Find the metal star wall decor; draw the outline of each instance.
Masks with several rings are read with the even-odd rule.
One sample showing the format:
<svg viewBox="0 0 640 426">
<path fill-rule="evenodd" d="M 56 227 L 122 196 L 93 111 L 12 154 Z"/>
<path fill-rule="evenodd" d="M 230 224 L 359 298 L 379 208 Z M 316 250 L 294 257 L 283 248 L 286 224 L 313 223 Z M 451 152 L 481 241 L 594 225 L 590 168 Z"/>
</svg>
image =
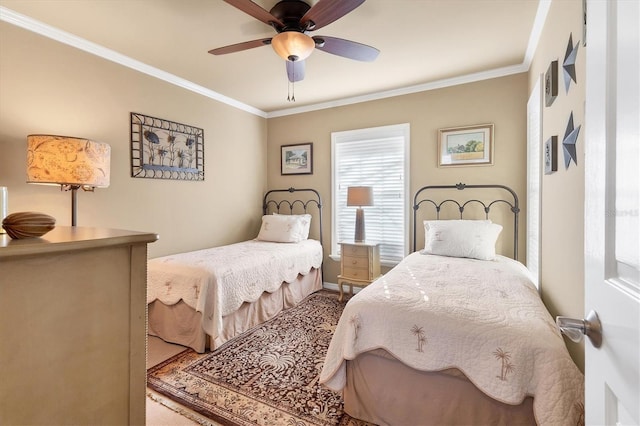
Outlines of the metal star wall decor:
<svg viewBox="0 0 640 426">
<path fill-rule="evenodd" d="M 579 46 L 579 40 L 574 47 L 572 40 L 572 33 L 570 35 L 568 43 L 563 64 L 564 78 L 565 86 L 567 94 L 568 93 L 571 81 L 572 80 L 577 83 L 575 64 Z"/>
<path fill-rule="evenodd" d="M 576 144 L 579 133 L 581 126 L 574 128 L 573 113 L 572 111 L 567 126 L 562 144 L 563 150 L 565 167 L 567 170 L 570 164 L 571 160 L 577 165 L 577 161 Z"/>
</svg>

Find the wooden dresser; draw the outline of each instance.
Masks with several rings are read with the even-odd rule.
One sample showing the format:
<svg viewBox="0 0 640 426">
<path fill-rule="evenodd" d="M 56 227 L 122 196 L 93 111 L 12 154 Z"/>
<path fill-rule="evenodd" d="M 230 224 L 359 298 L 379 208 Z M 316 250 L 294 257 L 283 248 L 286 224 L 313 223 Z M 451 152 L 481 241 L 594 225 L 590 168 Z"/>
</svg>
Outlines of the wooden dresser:
<svg viewBox="0 0 640 426">
<path fill-rule="evenodd" d="M 147 244 L 157 240 L 157 234 L 83 227 L 57 227 L 40 238 L 12 240 L 5 234 L 0 234 L 0 424 L 23 424 L 144 425 L 146 390 L 146 278 Z"/>
<path fill-rule="evenodd" d="M 340 242 L 341 248 L 341 262 L 340 275 L 338 275 L 339 301 L 343 301 L 343 284 L 348 284 L 350 287 L 350 294 L 353 294 L 353 286 L 365 287 L 380 276 L 380 264 L 379 243 L 359 242 Z"/>
</svg>

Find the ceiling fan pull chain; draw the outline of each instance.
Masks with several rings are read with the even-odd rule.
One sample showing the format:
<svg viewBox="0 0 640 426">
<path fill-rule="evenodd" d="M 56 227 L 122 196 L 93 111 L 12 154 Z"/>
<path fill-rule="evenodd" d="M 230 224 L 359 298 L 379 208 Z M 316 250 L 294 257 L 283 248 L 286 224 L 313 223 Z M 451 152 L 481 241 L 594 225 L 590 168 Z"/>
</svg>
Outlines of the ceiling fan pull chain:
<svg viewBox="0 0 640 426">
<path fill-rule="evenodd" d="M 288 81 L 288 92 L 287 101 L 290 102 L 295 102 L 295 82 Z M 294 80 L 295 78 L 295 73 L 294 75 Z"/>
</svg>

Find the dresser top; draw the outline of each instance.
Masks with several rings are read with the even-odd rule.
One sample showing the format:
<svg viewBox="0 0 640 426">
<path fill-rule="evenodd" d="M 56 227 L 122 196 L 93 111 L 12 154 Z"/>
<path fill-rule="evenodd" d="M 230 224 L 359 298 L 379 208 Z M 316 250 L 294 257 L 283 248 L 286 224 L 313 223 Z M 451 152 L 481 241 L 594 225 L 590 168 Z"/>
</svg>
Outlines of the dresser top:
<svg viewBox="0 0 640 426">
<path fill-rule="evenodd" d="M 158 234 L 152 233 L 102 228 L 88 227 L 56 226 L 53 230 L 38 238 L 12 239 L 6 234 L 0 234 L 0 260 L 18 256 L 38 255 L 48 253 L 61 252 L 113 246 L 149 243 L 155 242 L 158 238 Z"/>
</svg>

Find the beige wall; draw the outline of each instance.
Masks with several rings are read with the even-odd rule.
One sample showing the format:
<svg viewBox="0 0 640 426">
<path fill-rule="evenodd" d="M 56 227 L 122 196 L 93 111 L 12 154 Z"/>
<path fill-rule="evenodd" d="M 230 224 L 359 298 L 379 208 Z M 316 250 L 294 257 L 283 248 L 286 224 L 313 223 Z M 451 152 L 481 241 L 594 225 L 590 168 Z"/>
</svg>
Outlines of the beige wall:
<svg viewBox="0 0 640 426">
<path fill-rule="evenodd" d="M 78 192 L 78 226 L 97 226 L 154 232 L 161 238 L 149 247 L 150 257 L 222 244 L 252 237 L 257 234 L 260 222 L 262 194 L 266 188 L 266 119 L 247 113 L 114 63 L 8 24 L 0 22 L 0 186 L 7 186 L 9 193 L 9 213 L 19 211 L 40 211 L 54 216 L 61 225 L 70 225 L 70 193 L 62 193 L 55 187 L 26 184 L 26 135 L 33 133 L 56 134 L 83 137 L 111 144 L 111 186 L 91 193 Z M 130 111 L 203 128 L 205 137 L 205 180 L 199 182 L 130 178 Z"/>
<path fill-rule="evenodd" d="M 410 193 L 427 184 L 476 183 L 503 183 L 513 188 L 521 199 L 520 260 L 524 262 L 526 194 L 526 101 L 535 81 L 553 59 L 563 59 L 570 32 L 575 42 L 582 41 L 581 0 L 553 1 L 530 72 L 376 101 L 265 120 L 6 23 L 0 23 L 0 186 L 9 186 L 9 212 L 37 210 L 56 216 L 59 224 L 70 224 L 70 195 L 52 187 L 25 184 L 26 134 L 47 133 L 86 137 L 112 145 L 111 187 L 91 193 L 79 193 L 79 226 L 102 226 L 160 233 L 160 240 L 150 246 L 150 257 L 237 241 L 254 236 L 258 231 L 262 192 L 267 188 L 310 187 L 320 190 L 325 206 L 325 242 L 328 248 L 331 234 L 331 206 L 330 145 L 331 132 L 403 123 L 411 124 Z M 559 150 L 559 171 L 542 179 L 542 296 L 552 315 L 583 316 L 583 136 L 578 137 L 578 165 L 565 170 Z M 129 113 L 133 111 L 203 128 L 205 133 L 205 182 L 193 182 L 130 178 Z M 480 123 L 495 124 L 495 164 L 491 167 L 437 168 L 437 129 Z M 571 110 L 576 126 L 584 124 L 584 47 L 580 45 L 577 64 L 578 82 L 566 94 L 560 72 L 560 94 L 553 105 L 543 110 L 543 140 L 556 134 L 561 142 Z M 309 176 L 280 176 L 280 145 L 312 141 L 314 145 L 314 174 Z M 336 282 L 338 263 L 328 258 L 328 250 L 325 259 L 325 281 Z M 567 344 L 578 366 L 584 367 L 583 345 Z"/>
<path fill-rule="evenodd" d="M 584 316 L 584 145 L 585 54 L 588 47 L 583 46 L 582 1 L 578 0 L 553 1 L 529 72 L 529 92 L 541 74 L 545 73 L 551 61 L 559 60 L 559 88 L 557 97 L 551 106 L 543 108 L 542 121 L 543 125 L 542 136 L 544 142 L 553 135 L 558 135 L 558 172 L 542 176 L 541 201 L 541 292 L 545 304 L 553 316 L 562 315 L 580 318 Z M 577 165 L 572 162 L 569 167 L 565 168 L 561 143 L 572 111 L 575 127 L 582 126 L 577 142 Z M 571 82 L 568 93 L 565 88 L 562 65 L 571 33 L 574 47 L 579 41 L 576 65 L 577 83 Z M 575 362 L 584 370 L 584 343 L 577 344 L 567 340 L 567 346 Z"/>
<path fill-rule="evenodd" d="M 519 74 L 468 84 L 341 107 L 270 119 L 268 125 L 268 187 L 311 187 L 319 189 L 324 203 L 325 282 L 336 283 L 340 263 L 329 258 L 331 231 L 331 132 L 405 123 L 409 123 L 411 127 L 410 166 L 410 197 L 422 186 L 431 184 L 480 183 L 500 183 L 512 187 L 520 197 L 522 212 L 526 211 L 526 122 L 527 74 Z M 437 129 L 492 122 L 495 126 L 495 161 L 492 167 L 437 168 Z M 280 145 L 312 141 L 314 158 L 313 175 L 280 176 Z M 520 242 L 520 260 L 524 261 L 524 237 Z M 524 235 L 524 214 L 521 215 L 520 233 Z"/>
</svg>

